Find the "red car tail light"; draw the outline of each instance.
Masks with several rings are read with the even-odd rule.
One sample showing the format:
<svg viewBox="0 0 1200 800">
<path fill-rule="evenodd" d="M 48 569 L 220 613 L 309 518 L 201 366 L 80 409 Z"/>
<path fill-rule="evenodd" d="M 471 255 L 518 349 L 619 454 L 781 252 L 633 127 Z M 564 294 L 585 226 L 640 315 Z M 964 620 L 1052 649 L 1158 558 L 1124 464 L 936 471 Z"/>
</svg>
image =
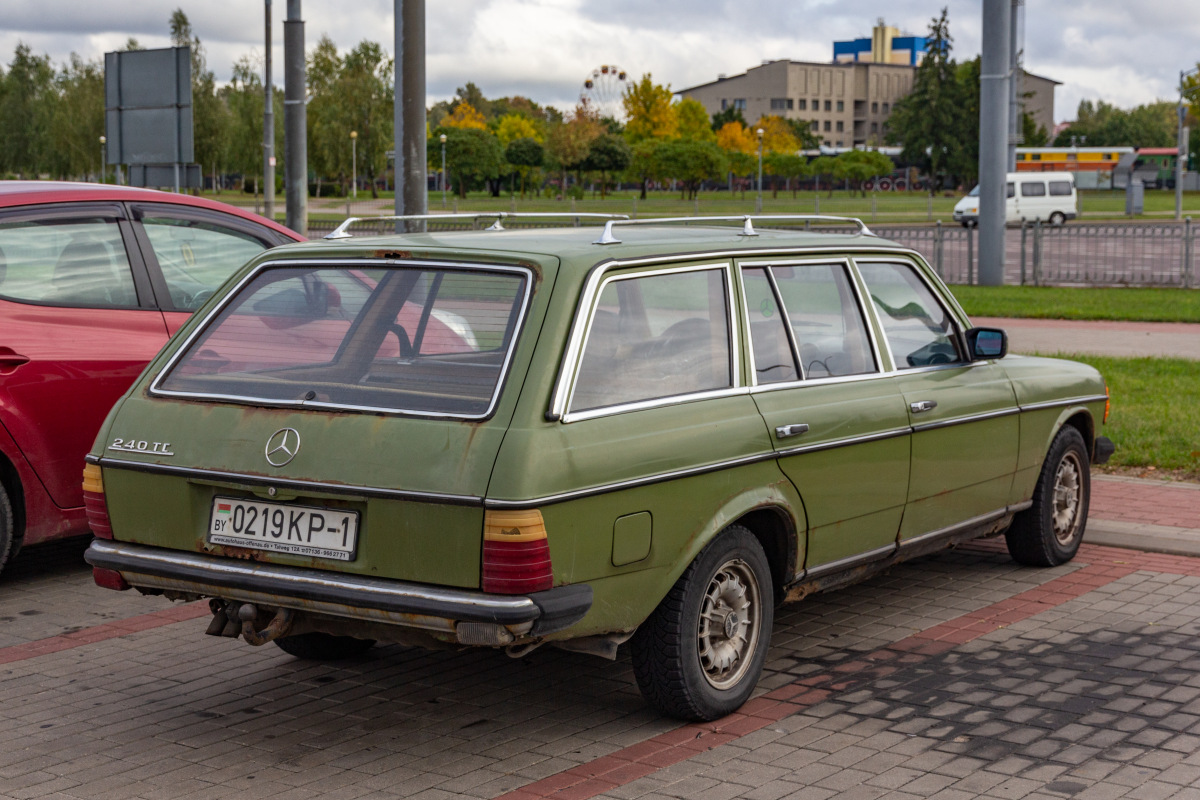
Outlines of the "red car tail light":
<svg viewBox="0 0 1200 800">
<path fill-rule="evenodd" d="M 132 588 L 125 580 L 119 572 L 105 568 L 93 567 L 93 573 L 94 581 L 97 586 L 118 591 L 123 591 Z"/>
<path fill-rule="evenodd" d="M 113 540 L 112 529 L 107 507 L 101 470 L 99 466 L 94 464 L 87 464 L 84 469 L 83 476 L 83 491 L 85 511 L 90 528 L 97 538 Z"/>
<path fill-rule="evenodd" d="M 485 512 L 481 588 L 486 592 L 506 594 L 523 594 L 546 590 L 552 588 L 553 576 L 547 535 L 541 513 L 536 510 L 504 511 L 489 510 Z"/>
</svg>

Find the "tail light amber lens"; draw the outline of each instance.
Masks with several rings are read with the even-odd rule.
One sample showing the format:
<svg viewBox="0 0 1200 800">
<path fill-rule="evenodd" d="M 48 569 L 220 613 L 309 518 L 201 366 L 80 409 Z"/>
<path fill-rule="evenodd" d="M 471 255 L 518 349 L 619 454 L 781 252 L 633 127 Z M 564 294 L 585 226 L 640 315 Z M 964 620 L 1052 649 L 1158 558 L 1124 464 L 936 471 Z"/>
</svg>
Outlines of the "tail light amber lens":
<svg viewBox="0 0 1200 800">
<path fill-rule="evenodd" d="M 100 466 L 93 464 L 87 464 L 84 469 L 83 476 L 83 491 L 85 511 L 90 528 L 97 538 L 108 539 L 113 539 L 112 528 L 107 508 L 102 476 Z"/>
<path fill-rule="evenodd" d="M 523 594 L 551 589 L 553 580 L 552 567 L 546 531 L 540 511 L 536 510 L 506 511 L 489 510 L 485 513 L 481 588 L 486 592 L 505 594 Z"/>
<path fill-rule="evenodd" d="M 1103 423 L 1106 424 L 1109 416 L 1111 405 L 1111 400 L 1109 388 L 1105 382 L 1105 388 L 1106 400 L 1103 419 Z"/>
</svg>

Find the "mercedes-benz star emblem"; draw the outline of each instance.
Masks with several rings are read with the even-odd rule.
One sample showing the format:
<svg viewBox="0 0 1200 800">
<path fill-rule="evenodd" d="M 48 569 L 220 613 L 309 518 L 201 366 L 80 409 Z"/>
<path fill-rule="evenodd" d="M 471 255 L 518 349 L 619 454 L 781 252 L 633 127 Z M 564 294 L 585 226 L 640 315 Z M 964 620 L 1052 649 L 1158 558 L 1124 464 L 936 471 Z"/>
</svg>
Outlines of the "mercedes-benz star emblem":
<svg viewBox="0 0 1200 800">
<path fill-rule="evenodd" d="M 297 454 L 300 447 L 300 435 L 294 428 L 283 428 L 278 430 L 268 439 L 265 450 L 265 457 L 272 466 L 281 467 L 291 462 Z"/>
</svg>

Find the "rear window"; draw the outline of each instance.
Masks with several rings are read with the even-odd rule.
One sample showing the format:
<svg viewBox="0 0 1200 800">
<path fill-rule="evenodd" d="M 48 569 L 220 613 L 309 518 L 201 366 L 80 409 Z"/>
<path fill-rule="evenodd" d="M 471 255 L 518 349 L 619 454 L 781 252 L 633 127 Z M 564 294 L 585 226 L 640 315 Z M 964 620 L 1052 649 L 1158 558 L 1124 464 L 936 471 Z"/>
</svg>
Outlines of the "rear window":
<svg viewBox="0 0 1200 800">
<path fill-rule="evenodd" d="M 1070 181 L 1050 181 L 1049 186 L 1049 194 L 1052 196 L 1069 196 L 1072 192 L 1072 185 Z"/>
<path fill-rule="evenodd" d="M 1021 183 L 1021 195 L 1025 197 L 1040 197 L 1046 195 L 1046 185 L 1043 183 L 1027 183 Z"/>
<path fill-rule="evenodd" d="M 156 393 L 276 405 L 311 406 L 477 418 L 491 414 L 529 296 L 529 272 L 515 269 L 277 267 L 258 272 L 184 345 L 152 387 Z"/>
</svg>

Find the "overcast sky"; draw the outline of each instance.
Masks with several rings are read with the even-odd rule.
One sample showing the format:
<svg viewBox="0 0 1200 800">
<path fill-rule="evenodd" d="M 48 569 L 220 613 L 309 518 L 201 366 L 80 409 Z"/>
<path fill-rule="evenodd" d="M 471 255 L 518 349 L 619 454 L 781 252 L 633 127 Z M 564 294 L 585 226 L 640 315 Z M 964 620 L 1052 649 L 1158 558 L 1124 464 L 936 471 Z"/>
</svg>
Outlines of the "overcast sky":
<svg viewBox="0 0 1200 800">
<path fill-rule="evenodd" d="M 737 74 L 770 58 L 829 62 L 833 41 L 867 36 L 879 17 L 909 33 L 924 34 L 931 19 L 947 4 L 956 59 L 971 58 L 980 51 L 981 0 L 510 0 L 436 0 L 427 4 L 427 102 L 452 97 L 455 88 L 473 80 L 488 97 L 522 94 L 540 103 L 572 107 L 587 76 L 601 64 L 617 64 L 633 78 L 647 72 L 676 90 L 715 80 L 720 73 Z M 1072 120 L 1080 99 L 1102 99 L 1125 108 L 1159 99 L 1176 99 L 1179 70 L 1195 66 L 1200 57 L 1200 20 L 1195 0 L 1025 0 L 1025 64 L 1028 71 L 1058 80 L 1055 119 Z M 233 62 L 245 54 L 263 55 L 263 4 L 245 0 L 0 0 L 0 61 L 7 65 L 19 40 L 61 65 L 73 51 L 91 60 L 119 47 L 132 35 L 145 47 L 169 46 L 168 20 L 175 7 L 185 10 L 206 51 L 208 64 L 220 80 L 228 80 Z M 303 0 L 307 47 L 327 34 L 343 51 L 368 38 L 392 50 L 393 0 Z M 282 21 L 286 15 L 286 0 L 273 0 L 275 82 L 282 86 Z"/>
</svg>

